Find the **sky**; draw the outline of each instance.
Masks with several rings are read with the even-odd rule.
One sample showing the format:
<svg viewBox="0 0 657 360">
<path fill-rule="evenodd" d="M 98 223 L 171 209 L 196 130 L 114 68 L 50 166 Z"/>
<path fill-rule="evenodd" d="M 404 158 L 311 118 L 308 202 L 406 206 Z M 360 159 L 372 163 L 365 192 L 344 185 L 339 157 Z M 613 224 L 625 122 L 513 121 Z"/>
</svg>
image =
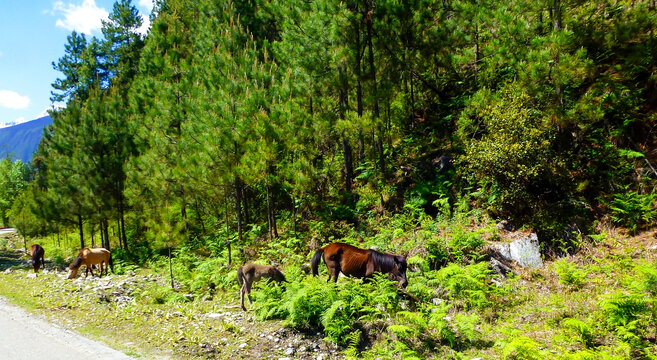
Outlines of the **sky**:
<svg viewBox="0 0 657 360">
<path fill-rule="evenodd" d="M 62 74 L 53 69 L 52 63 L 64 55 L 66 40 L 73 30 L 86 35 L 89 40 L 92 36 L 101 37 L 101 19 L 107 19 L 115 0 L 0 0 L 0 128 L 11 122 L 18 123 L 35 119 L 44 115 L 44 111 L 50 107 L 51 85 Z M 132 0 L 145 21 L 140 32 L 145 34 L 149 26 L 148 17 L 152 9 L 152 0 Z"/>
</svg>

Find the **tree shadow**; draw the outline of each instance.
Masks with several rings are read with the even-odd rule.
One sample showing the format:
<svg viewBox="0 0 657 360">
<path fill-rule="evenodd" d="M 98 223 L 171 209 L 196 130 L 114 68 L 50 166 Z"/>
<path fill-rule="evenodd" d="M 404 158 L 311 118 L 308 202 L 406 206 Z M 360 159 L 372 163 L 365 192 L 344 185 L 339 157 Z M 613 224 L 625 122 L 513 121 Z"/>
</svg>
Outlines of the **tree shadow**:
<svg viewBox="0 0 657 360">
<path fill-rule="evenodd" d="M 23 250 L 10 250 L 2 249 L 0 252 L 0 271 L 4 271 L 10 268 L 22 268 L 26 267 L 28 259 L 24 258 L 25 254 Z"/>
</svg>

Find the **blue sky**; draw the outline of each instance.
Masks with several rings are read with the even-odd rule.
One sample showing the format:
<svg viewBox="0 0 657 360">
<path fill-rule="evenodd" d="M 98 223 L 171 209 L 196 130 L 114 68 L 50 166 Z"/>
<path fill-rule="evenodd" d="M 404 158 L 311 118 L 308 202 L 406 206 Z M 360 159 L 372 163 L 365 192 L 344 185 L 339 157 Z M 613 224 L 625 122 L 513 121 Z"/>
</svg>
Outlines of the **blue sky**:
<svg viewBox="0 0 657 360">
<path fill-rule="evenodd" d="M 21 122 L 35 119 L 51 106 L 50 99 L 51 84 L 62 74 L 53 69 L 51 64 L 63 56 L 67 36 L 74 30 L 84 33 L 89 37 L 93 36 L 100 37 L 101 19 L 106 19 L 115 0 L 0 0 L 0 127 L 6 122 Z M 148 26 L 148 16 L 152 8 L 152 0 L 131 0 L 146 20 L 142 30 L 144 33 Z"/>
</svg>

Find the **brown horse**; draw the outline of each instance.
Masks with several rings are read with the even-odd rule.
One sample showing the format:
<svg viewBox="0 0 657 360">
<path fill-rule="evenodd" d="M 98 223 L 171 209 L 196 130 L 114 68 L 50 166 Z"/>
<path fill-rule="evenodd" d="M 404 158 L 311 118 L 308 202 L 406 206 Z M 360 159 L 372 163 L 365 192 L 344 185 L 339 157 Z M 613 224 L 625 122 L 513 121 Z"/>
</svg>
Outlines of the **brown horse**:
<svg viewBox="0 0 657 360">
<path fill-rule="evenodd" d="M 101 277 L 104 269 L 106 275 L 108 274 L 107 265 L 111 267 L 112 272 L 114 272 L 113 267 L 113 263 L 110 251 L 103 248 L 94 248 L 96 249 L 83 248 L 79 253 L 75 260 L 69 265 L 70 272 L 68 278 L 69 279 L 76 277 L 78 270 L 82 265 L 86 266 L 85 278 L 91 270 L 91 274 L 94 276 L 92 266 L 97 264 Z M 104 263 L 106 267 L 102 267 Z"/>
<path fill-rule="evenodd" d="M 402 287 L 406 287 L 408 283 L 406 275 L 407 265 L 406 258 L 400 255 L 383 253 L 370 249 L 362 249 L 343 243 L 332 243 L 316 251 L 311 261 L 311 268 L 313 276 L 318 276 L 318 266 L 323 257 L 329 271 L 329 277 L 327 283 L 333 277 L 336 283 L 340 272 L 346 275 L 361 278 L 369 278 L 374 272 L 389 273 L 391 278 L 397 280 Z"/>
<path fill-rule="evenodd" d="M 249 263 L 237 269 L 237 279 L 240 286 L 240 301 L 242 310 L 246 311 L 244 304 L 244 295 L 246 294 L 251 305 L 252 305 L 252 301 L 250 295 L 251 288 L 253 283 L 264 277 L 269 279 L 269 281 L 283 282 L 287 282 L 284 275 L 280 270 L 273 266 Z"/>
<path fill-rule="evenodd" d="M 44 248 L 37 244 L 35 244 L 31 246 L 30 250 L 30 254 L 32 258 L 33 265 L 35 274 L 39 270 L 42 265 L 45 269 L 44 253 L 45 254 Z"/>
</svg>

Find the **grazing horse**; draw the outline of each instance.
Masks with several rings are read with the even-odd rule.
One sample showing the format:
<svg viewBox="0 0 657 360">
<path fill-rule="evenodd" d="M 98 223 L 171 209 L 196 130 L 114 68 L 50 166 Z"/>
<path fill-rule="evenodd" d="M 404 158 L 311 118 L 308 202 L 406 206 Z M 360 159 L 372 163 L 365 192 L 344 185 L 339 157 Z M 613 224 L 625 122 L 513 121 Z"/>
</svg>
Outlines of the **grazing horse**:
<svg viewBox="0 0 657 360">
<path fill-rule="evenodd" d="M 313 276 L 318 276 L 318 266 L 323 257 L 329 271 L 328 283 L 332 276 L 336 283 L 340 272 L 346 275 L 361 278 L 369 278 L 374 272 L 386 273 L 390 273 L 390 278 L 398 281 L 401 286 L 405 288 L 408 283 L 406 275 L 407 265 L 406 258 L 400 255 L 383 253 L 370 249 L 362 249 L 343 243 L 332 243 L 316 251 L 311 261 L 311 268 Z"/>
<path fill-rule="evenodd" d="M 31 246 L 30 250 L 30 254 L 32 258 L 33 265 L 35 274 L 37 272 L 42 265 L 45 269 L 45 265 L 44 256 L 45 253 L 44 248 L 37 244 L 35 244 Z"/>
<path fill-rule="evenodd" d="M 244 303 L 244 295 L 246 294 L 251 305 L 253 304 L 250 296 L 251 287 L 254 282 L 264 277 L 269 279 L 269 281 L 283 282 L 287 282 L 284 275 L 280 270 L 273 266 L 249 263 L 237 269 L 237 279 L 240 286 L 240 301 L 242 310 L 246 311 Z"/>
<path fill-rule="evenodd" d="M 69 274 L 68 279 L 76 277 L 78 270 L 82 265 L 86 265 L 85 278 L 88 274 L 90 270 L 93 277 L 94 276 L 92 266 L 97 264 L 101 277 L 104 269 L 106 275 L 108 274 L 107 265 L 111 267 L 112 272 L 114 272 L 113 267 L 113 263 L 110 251 L 103 248 L 96 248 L 92 249 L 88 248 L 83 248 L 75 259 L 69 266 L 70 273 Z M 104 263 L 106 267 L 102 267 Z"/>
</svg>

